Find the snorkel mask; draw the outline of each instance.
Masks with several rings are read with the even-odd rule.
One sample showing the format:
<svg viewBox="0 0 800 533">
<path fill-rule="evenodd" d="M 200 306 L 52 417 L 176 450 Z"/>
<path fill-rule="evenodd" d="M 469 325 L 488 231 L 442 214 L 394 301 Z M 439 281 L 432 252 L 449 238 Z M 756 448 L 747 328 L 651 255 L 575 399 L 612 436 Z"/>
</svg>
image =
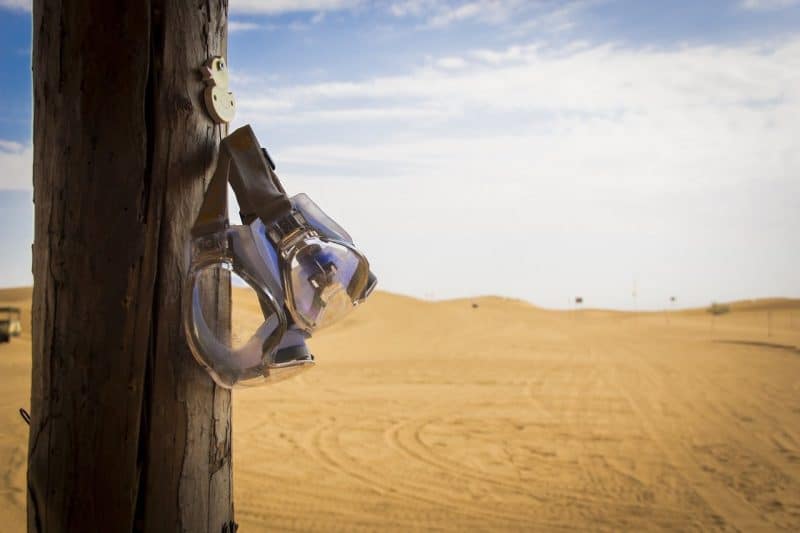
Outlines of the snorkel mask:
<svg viewBox="0 0 800 533">
<path fill-rule="evenodd" d="M 249 385 L 282 380 L 314 365 L 314 359 L 304 342 L 316 330 L 336 322 L 368 297 L 377 283 L 365 256 L 356 249 L 349 234 L 327 215 L 305 194 L 288 197 L 274 170 L 274 166 L 266 151 L 261 148 L 250 126 L 243 126 L 221 141 L 217 166 L 191 234 L 190 266 L 184 291 L 184 327 L 188 343 L 195 358 L 220 386 Z M 218 293 L 220 285 L 229 287 L 232 272 L 257 296 L 257 307 L 237 318 L 235 328 L 227 307 L 210 296 Z M 230 225 L 226 212 L 228 183 L 232 185 L 241 209 L 242 225 Z"/>
</svg>

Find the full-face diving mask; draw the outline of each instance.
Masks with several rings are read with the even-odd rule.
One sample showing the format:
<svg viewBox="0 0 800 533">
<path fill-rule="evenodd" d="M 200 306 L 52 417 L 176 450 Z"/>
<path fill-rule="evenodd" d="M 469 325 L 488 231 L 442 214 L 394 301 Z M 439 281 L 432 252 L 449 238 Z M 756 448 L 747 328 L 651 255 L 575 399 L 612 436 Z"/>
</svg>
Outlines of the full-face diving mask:
<svg viewBox="0 0 800 533">
<path fill-rule="evenodd" d="M 222 140 L 216 169 L 192 232 L 189 272 L 184 292 L 184 329 L 193 355 L 219 385 L 229 388 L 235 385 L 256 384 L 283 379 L 312 366 L 314 361 L 304 342 L 315 330 L 337 321 L 365 299 L 375 287 L 377 281 L 365 256 L 356 249 L 349 234 L 327 215 L 305 193 L 288 198 L 277 176 L 269 156 L 260 146 L 251 128 L 245 125 Z M 237 319 L 234 327 L 227 302 L 223 301 L 233 273 L 256 297 L 257 305 Z M 228 181 L 233 188 L 240 206 L 243 225 L 229 225 L 226 210 Z M 220 301 L 210 297 L 219 294 Z"/>
</svg>

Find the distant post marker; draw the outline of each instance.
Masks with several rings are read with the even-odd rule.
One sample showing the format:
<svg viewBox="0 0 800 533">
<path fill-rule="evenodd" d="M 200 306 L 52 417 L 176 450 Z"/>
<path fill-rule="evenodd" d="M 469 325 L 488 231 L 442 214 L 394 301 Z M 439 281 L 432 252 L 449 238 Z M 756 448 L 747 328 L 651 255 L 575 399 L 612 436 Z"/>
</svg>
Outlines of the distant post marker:
<svg viewBox="0 0 800 533">
<path fill-rule="evenodd" d="M 579 296 L 574 298 L 574 305 L 573 316 L 576 320 L 577 318 L 577 312 L 578 308 L 583 302 L 583 298 Z"/>
</svg>

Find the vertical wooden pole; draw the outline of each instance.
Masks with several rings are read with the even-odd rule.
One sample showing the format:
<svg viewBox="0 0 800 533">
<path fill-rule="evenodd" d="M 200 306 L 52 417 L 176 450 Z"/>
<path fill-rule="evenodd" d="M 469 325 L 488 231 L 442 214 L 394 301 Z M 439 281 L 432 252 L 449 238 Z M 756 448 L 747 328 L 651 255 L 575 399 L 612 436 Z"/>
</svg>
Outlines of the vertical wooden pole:
<svg viewBox="0 0 800 533">
<path fill-rule="evenodd" d="M 191 358 L 180 326 L 181 290 L 185 274 L 188 231 L 202 199 L 222 132 L 203 112 L 203 83 L 198 69 L 211 55 L 226 54 L 227 1 L 219 0 L 196 2 L 157 0 L 112 2 L 84 0 L 33 0 L 34 169 L 35 235 L 34 247 L 33 362 L 28 483 L 28 530 L 39 532 L 72 531 L 195 531 L 219 533 L 233 528 L 230 401 L 229 391 L 218 388 Z M 226 286 L 214 297 L 220 313 L 229 313 L 229 292 Z"/>
</svg>

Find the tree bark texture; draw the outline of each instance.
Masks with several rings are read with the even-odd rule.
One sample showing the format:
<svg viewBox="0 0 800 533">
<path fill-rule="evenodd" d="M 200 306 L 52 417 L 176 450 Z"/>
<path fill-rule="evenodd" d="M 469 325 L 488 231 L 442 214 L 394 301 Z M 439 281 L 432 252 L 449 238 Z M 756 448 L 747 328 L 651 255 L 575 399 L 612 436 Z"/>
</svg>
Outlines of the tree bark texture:
<svg viewBox="0 0 800 533">
<path fill-rule="evenodd" d="M 141 0 L 33 0 L 34 169 L 35 235 L 33 250 L 33 361 L 28 483 L 28 530 L 32 532 L 225 531 L 233 530 L 230 399 L 192 359 L 181 328 L 181 291 L 188 265 L 186 251 L 190 227 L 198 211 L 223 132 L 204 112 L 200 68 L 211 55 L 226 55 L 227 0 Z M 223 286 L 214 297 L 220 313 L 229 313 L 229 289 Z"/>
</svg>

